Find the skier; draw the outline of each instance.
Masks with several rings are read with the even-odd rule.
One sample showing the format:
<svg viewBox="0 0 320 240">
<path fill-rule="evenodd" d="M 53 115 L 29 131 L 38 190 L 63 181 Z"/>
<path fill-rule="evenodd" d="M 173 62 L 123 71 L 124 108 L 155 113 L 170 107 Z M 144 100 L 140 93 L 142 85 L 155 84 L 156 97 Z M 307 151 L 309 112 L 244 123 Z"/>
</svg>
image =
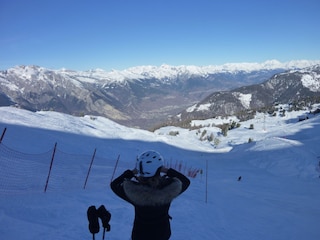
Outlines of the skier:
<svg viewBox="0 0 320 240">
<path fill-rule="evenodd" d="M 190 183 L 189 179 L 177 171 L 171 168 L 165 168 L 163 158 L 158 152 L 152 151 L 146 151 L 137 158 L 137 165 L 135 169 L 131 170 L 127 170 L 121 175 L 113 181 L 111 183 L 111 188 L 116 195 L 133 205 L 135 209 L 135 215 L 132 232 L 131 236 L 132 240 L 167 240 L 170 238 L 171 234 L 169 210 L 172 200 L 186 190 Z"/>
</svg>

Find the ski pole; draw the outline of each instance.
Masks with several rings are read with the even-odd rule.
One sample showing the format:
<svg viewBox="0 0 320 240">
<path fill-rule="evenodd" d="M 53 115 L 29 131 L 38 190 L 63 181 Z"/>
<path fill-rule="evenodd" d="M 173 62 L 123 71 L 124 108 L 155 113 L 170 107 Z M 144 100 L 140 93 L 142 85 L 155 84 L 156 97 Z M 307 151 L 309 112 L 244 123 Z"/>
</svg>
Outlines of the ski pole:
<svg viewBox="0 0 320 240">
<path fill-rule="evenodd" d="M 104 240 L 105 238 L 105 233 L 106 229 L 104 227 L 103 232 L 103 238 L 102 239 Z"/>
</svg>

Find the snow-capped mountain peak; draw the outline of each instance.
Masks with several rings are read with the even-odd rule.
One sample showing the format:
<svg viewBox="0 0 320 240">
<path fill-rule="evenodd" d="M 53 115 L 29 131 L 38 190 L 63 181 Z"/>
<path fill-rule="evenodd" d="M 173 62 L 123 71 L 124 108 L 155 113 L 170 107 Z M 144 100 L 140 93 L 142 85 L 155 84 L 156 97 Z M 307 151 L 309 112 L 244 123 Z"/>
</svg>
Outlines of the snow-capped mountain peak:
<svg viewBox="0 0 320 240">
<path fill-rule="evenodd" d="M 146 127 L 145 121 L 156 121 L 160 122 L 177 113 L 197 103 L 214 92 L 230 90 L 239 87 L 260 83 L 269 79 L 276 74 L 280 74 L 292 70 L 296 71 L 306 66 L 311 67 L 320 61 L 309 61 L 305 60 L 282 63 L 276 60 L 271 60 L 261 63 L 229 63 L 222 65 L 200 66 L 189 65 L 173 66 L 165 64 L 158 66 L 139 66 L 121 70 L 106 71 L 102 69 L 94 69 L 86 71 L 76 71 L 65 69 L 53 70 L 37 66 L 19 66 L 0 72 L 0 106 L 16 105 L 30 110 L 45 110 L 52 109 L 71 114 L 99 114 L 110 118 L 116 121 L 128 121 L 120 123 L 132 126 Z M 320 87 L 312 81 L 319 77 L 311 75 L 303 78 L 304 85 L 317 91 Z M 248 92 L 242 92 L 243 95 L 232 96 L 232 98 L 239 97 L 243 106 L 248 107 Z M 156 123 L 152 122 L 149 126 Z"/>
<path fill-rule="evenodd" d="M 55 73 L 61 73 L 73 76 L 77 76 L 81 75 L 83 80 L 86 81 L 85 78 L 95 79 L 106 82 L 120 82 L 132 79 L 148 79 L 152 78 L 161 79 L 173 79 L 180 75 L 189 76 L 205 76 L 211 74 L 227 72 L 233 73 L 238 72 L 250 72 L 264 70 L 269 70 L 282 69 L 286 70 L 295 69 L 299 69 L 312 66 L 320 63 L 320 60 L 297 60 L 286 62 L 281 62 L 277 60 L 268 60 L 261 63 L 252 63 L 248 62 L 238 63 L 228 63 L 221 65 L 198 66 L 192 65 L 187 65 L 173 66 L 165 64 L 158 66 L 149 65 L 132 67 L 124 70 L 116 70 L 106 71 L 102 69 L 97 69 L 85 71 L 75 71 L 64 69 L 54 70 Z M 36 74 L 51 70 L 36 66 L 18 66 L 7 70 L 12 73 L 15 72 L 17 75 L 29 77 L 34 74 Z"/>
</svg>

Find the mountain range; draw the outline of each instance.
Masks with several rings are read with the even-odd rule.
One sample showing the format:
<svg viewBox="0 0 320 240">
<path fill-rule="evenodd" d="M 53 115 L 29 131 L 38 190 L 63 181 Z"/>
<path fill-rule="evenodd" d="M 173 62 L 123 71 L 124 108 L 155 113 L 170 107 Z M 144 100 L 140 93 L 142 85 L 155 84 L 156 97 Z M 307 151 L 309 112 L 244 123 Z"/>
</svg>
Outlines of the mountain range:
<svg viewBox="0 0 320 240">
<path fill-rule="evenodd" d="M 158 67 L 154 66 L 139 66 L 120 71 L 116 70 L 106 71 L 99 69 L 84 71 L 76 71 L 64 69 L 53 70 L 37 66 L 17 66 L 0 72 L 0 106 L 14 105 L 21 108 L 34 111 L 43 110 L 52 110 L 75 115 L 91 114 L 104 116 L 127 126 L 148 129 L 166 120 L 171 116 L 175 116 L 179 113 L 186 118 L 192 118 L 192 116 L 211 116 L 215 114 L 228 114 L 243 109 L 262 106 L 275 101 L 292 100 L 299 92 L 300 96 L 310 94 L 319 95 L 319 67 L 310 67 L 320 63 L 320 61 L 294 61 L 283 63 L 273 60 L 262 63 L 235 63 L 218 66 L 176 66 L 162 65 Z M 313 91 L 305 90 L 313 87 Z M 295 91 L 289 90 L 294 86 Z"/>
<path fill-rule="evenodd" d="M 220 116 L 225 116 L 236 115 L 241 118 L 246 115 L 245 113 L 264 108 L 269 108 L 280 103 L 288 103 L 295 106 L 303 104 L 304 105 L 320 102 L 320 65 L 315 65 L 299 70 L 290 70 L 282 73 L 276 74 L 269 79 L 259 84 L 255 84 L 238 88 L 228 91 L 222 91 L 214 92 L 198 103 L 186 109 L 178 116 L 178 120 L 182 121 L 198 119 L 205 119 Z"/>
</svg>

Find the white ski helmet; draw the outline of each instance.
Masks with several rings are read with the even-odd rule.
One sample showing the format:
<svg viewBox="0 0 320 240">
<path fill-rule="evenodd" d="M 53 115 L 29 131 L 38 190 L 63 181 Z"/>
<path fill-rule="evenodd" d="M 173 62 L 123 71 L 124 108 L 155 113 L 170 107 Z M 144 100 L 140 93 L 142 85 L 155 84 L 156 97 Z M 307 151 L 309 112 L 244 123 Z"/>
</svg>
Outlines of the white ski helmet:
<svg viewBox="0 0 320 240">
<path fill-rule="evenodd" d="M 158 152 L 154 151 L 150 150 L 152 151 L 147 151 L 142 153 L 137 159 L 137 167 L 139 176 L 144 177 L 150 177 L 154 176 L 159 168 L 163 166 L 164 162 L 163 158 Z"/>
</svg>

